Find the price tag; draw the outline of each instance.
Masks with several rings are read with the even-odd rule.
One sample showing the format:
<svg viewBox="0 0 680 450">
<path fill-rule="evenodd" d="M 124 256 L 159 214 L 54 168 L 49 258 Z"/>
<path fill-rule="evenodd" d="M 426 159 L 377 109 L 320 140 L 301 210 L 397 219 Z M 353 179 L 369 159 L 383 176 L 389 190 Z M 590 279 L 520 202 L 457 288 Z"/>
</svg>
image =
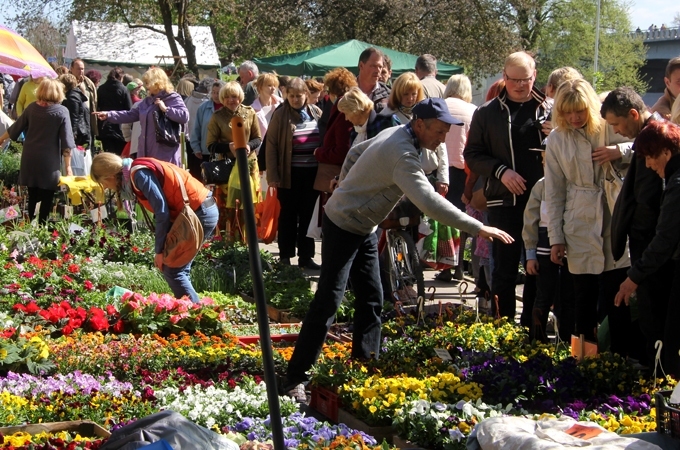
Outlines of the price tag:
<svg viewBox="0 0 680 450">
<path fill-rule="evenodd" d="M 452 361 L 453 359 L 449 353 L 446 349 L 435 348 L 434 350 L 438 357 L 439 357 L 444 361 Z"/>
<path fill-rule="evenodd" d="M 601 429 L 594 427 L 590 427 L 578 424 L 575 424 L 564 432 L 576 438 L 588 440 L 595 437 L 603 431 Z"/>
</svg>

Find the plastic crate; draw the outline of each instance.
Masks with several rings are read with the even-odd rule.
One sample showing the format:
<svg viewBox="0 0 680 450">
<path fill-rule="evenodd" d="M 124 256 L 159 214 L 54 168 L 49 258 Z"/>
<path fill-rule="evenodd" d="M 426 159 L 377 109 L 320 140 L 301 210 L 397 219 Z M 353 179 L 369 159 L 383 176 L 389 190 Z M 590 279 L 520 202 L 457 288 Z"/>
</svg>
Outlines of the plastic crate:
<svg viewBox="0 0 680 450">
<path fill-rule="evenodd" d="M 657 432 L 664 434 L 669 434 L 674 438 L 680 438 L 680 409 L 672 406 L 667 403 L 673 390 L 667 390 L 665 391 L 660 391 L 655 394 L 656 412 Z"/>
<path fill-rule="evenodd" d="M 314 386 L 311 390 L 311 400 L 309 406 L 325 416 L 334 422 L 338 422 L 338 411 L 339 407 L 338 398 L 338 394 L 328 389 L 318 386 Z"/>
</svg>

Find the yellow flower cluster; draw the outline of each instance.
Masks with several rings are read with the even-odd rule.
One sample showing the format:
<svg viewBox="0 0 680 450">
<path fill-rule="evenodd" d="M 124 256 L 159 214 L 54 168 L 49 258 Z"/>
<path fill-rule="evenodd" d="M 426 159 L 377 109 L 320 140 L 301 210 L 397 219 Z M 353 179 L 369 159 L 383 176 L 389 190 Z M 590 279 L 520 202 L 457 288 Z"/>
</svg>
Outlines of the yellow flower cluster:
<svg viewBox="0 0 680 450">
<path fill-rule="evenodd" d="M 637 416 L 624 414 L 621 418 L 610 414 L 606 415 L 602 415 L 595 413 L 591 413 L 589 419 L 597 423 L 608 431 L 614 432 L 622 435 L 656 431 L 656 412 L 653 408 L 648 416 Z"/>
<path fill-rule="evenodd" d="M 442 373 L 422 379 L 404 376 L 389 378 L 384 378 L 378 375 L 371 376 L 359 385 L 347 383 L 342 386 L 340 391 L 344 398 L 351 399 L 352 407 L 357 410 L 365 408 L 372 414 L 380 413 L 388 410 L 392 411 L 403 406 L 408 400 L 422 399 L 432 401 L 440 401 L 446 403 L 455 403 L 461 400 L 476 400 L 482 396 L 482 389 L 475 383 L 466 383 L 453 373 Z"/>
<path fill-rule="evenodd" d="M 21 447 L 30 444 L 39 444 L 47 442 L 51 438 L 61 439 L 66 442 L 87 442 L 102 439 L 100 438 L 92 438 L 84 437 L 79 434 L 72 436 L 68 431 L 63 431 L 54 433 L 44 432 L 33 435 L 25 432 L 17 432 L 11 435 L 5 435 L 4 438 L 3 446 Z"/>
</svg>

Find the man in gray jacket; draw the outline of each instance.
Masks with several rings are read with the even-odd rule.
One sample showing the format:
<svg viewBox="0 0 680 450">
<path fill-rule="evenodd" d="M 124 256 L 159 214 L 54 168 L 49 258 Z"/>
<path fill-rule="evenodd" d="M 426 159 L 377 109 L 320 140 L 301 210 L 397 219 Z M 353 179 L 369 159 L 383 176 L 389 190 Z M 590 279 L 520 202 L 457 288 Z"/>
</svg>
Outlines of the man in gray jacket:
<svg viewBox="0 0 680 450">
<path fill-rule="evenodd" d="M 283 386 L 285 392 L 302 402 L 306 400 L 304 384 L 307 380 L 306 373 L 316 361 L 341 301 L 349 277 L 356 297 L 355 306 L 352 357 L 362 359 L 377 357 L 379 351 L 383 294 L 379 273 L 376 227 L 389 213 L 404 194 L 427 215 L 443 223 L 490 240 L 495 238 L 504 243 L 512 243 L 512 238 L 504 231 L 486 226 L 462 212 L 436 192 L 425 176 L 421 166 L 420 153 L 438 147 L 444 140 L 451 124 L 462 125 L 460 121 L 451 116 L 443 99 L 425 99 L 413 108 L 413 120 L 407 125 L 386 129 L 375 137 L 352 148 L 345 159 L 339 179 L 339 184 L 326 205 L 323 223 L 322 267 L 317 292 L 304 321 L 294 352 L 288 366 L 287 376 Z"/>
</svg>

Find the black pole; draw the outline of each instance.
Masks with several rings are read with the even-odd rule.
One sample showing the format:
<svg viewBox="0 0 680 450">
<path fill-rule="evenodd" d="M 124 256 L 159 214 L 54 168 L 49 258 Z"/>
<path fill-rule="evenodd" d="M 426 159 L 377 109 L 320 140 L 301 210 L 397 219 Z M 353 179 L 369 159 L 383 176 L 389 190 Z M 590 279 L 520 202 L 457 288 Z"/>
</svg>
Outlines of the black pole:
<svg viewBox="0 0 680 450">
<path fill-rule="evenodd" d="M 251 275 L 253 280 L 253 288 L 256 307 L 265 379 L 272 431 L 274 450 L 285 450 L 283 429 L 277 385 L 266 303 L 261 263 L 255 218 L 247 154 L 245 132 L 242 117 L 234 116 L 231 121 L 232 133 L 236 150 L 237 167 L 241 188 L 241 196 L 249 255 Z"/>
</svg>

